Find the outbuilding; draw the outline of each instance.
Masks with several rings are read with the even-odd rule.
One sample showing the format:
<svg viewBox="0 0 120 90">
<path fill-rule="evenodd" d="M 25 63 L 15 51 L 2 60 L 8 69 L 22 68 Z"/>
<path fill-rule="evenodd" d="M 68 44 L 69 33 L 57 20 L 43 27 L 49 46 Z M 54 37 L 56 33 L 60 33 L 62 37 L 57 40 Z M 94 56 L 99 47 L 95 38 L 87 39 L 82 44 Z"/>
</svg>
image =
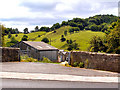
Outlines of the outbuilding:
<svg viewBox="0 0 120 90">
<path fill-rule="evenodd" d="M 25 55 L 26 54 L 30 57 L 32 57 L 39 60 L 42 60 L 43 57 L 47 57 L 48 58 L 54 62 L 57 62 L 58 58 L 58 51 L 60 51 L 56 48 L 46 43 L 42 42 L 28 41 L 22 41 L 13 46 L 14 47 L 20 48 L 20 53 Z"/>
</svg>

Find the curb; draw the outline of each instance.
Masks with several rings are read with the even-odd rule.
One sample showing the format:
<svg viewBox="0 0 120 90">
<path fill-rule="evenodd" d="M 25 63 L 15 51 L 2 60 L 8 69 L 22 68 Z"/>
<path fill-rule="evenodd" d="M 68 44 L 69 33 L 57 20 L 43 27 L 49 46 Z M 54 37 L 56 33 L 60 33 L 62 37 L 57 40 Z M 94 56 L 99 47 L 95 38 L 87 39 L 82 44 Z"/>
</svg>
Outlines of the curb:
<svg viewBox="0 0 120 90">
<path fill-rule="evenodd" d="M 56 81 L 54 80 L 59 81 L 76 81 L 81 82 L 79 81 L 90 82 L 97 82 L 112 83 L 119 83 L 120 81 L 118 81 L 118 77 L 94 77 L 82 76 L 68 75 L 53 74 L 49 74 L 35 73 L 22 73 L 8 72 L 0 72 L 0 78 L 4 78 L 19 79 L 24 79 L 29 80 L 27 79 L 38 80 L 52 80 Z"/>
</svg>

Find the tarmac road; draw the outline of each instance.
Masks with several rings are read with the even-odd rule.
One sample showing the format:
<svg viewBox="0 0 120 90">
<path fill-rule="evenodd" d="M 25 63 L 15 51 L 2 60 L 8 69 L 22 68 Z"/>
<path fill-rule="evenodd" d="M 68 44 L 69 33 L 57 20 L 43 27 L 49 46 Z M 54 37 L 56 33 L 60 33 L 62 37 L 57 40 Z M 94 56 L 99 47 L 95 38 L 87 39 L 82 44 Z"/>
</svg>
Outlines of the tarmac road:
<svg viewBox="0 0 120 90">
<path fill-rule="evenodd" d="M 98 70 L 88 69 L 79 68 L 69 67 L 62 66 L 58 64 L 46 63 L 42 63 L 26 62 L 3 62 L 2 65 L 2 71 L 5 72 L 12 72 L 27 73 L 36 73 L 51 74 L 60 74 L 71 75 L 86 76 L 96 76 L 111 77 L 118 77 L 118 73 L 116 73 L 105 71 Z"/>
<path fill-rule="evenodd" d="M 98 83 L 84 82 L 72 82 L 68 81 L 70 82 L 64 81 L 47 81 L 43 80 L 45 81 L 41 80 L 28 80 L 14 79 L 2 79 L 2 88 L 118 88 L 118 84 L 116 83 Z"/>
</svg>

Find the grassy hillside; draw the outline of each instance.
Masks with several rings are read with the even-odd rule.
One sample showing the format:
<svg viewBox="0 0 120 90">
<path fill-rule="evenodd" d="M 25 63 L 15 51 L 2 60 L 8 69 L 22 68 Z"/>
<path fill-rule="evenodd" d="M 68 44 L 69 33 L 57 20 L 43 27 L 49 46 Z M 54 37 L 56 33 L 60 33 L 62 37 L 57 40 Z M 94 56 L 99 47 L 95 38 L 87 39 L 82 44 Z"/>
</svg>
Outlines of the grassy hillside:
<svg viewBox="0 0 120 90">
<path fill-rule="evenodd" d="M 64 31 L 67 30 L 68 32 L 69 28 L 72 28 L 69 26 L 65 26 L 63 27 L 62 27 L 56 30 L 56 33 L 55 33 L 52 31 L 47 33 L 43 32 L 37 32 L 26 34 L 27 35 L 28 35 L 30 41 L 40 41 L 45 37 L 46 37 L 50 40 L 51 38 L 51 43 L 48 43 L 55 47 L 61 49 L 65 49 L 67 48 L 66 41 L 65 42 L 61 42 L 61 35 L 64 35 Z M 72 39 L 74 41 L 75 39 L 77 44 L 78 43 L 80 47 L 79 46 L 80 50 L 85 51 L 87 51 L 87 49 L 89 46 L 89 42 L 91 38 L 95 35 L 97 35 L 103 37 L 104 35 L 104 33 L 102 32 L 95 32 L 91 31 L 87 30 L 89 31 L 82 31 L 76 32 L 72 34 L 68 33 L 67 36 L 64 37 L 68 40 L 68 39 Z M 14 37 L 16 38 L 16 40 L 20 41 L 22 37 L 24 34 L 18 34 L 18 37 Z M 7 42 L 11 40 L 7 38 L 9 37 L 8 36 L 5 36 L 5 42 Z M 38 35 L 43 35 L 40 37 L 38 37 Z M 15 36 L 15 34 L 12 34 L 12 36 Z"/>
<path fill-rule="evenodd" d="M 45 35 L 47 33 L 43 31 L 39 32 L 37 32 L 26 34 L 21 33 L 17 35 L 19 36 L 15 37 L 16 34 L 12 34 L 12 36 L 14 36 L 17 41 L 21 41 L 21 40 L 23 36 L 23 35 L 27 35 L 29 39 L 29 41 L 34 41 L 38 36 L 39 35 Z M 10 37 L 9 39 L 8 36 L 9 35 L 5 36 L 5 43 L 9 42 L 10 41 Z"/>
</svg>

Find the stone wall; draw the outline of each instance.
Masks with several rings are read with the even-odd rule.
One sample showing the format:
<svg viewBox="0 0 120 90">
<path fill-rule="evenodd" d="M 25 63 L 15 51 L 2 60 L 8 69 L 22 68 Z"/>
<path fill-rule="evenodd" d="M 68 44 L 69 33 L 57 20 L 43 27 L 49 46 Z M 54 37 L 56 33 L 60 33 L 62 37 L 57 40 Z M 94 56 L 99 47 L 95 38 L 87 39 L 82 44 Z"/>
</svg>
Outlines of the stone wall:
<svg viewBox="0 0 120 90">
<path fill-rule="evenodd" d="M 0 47 L 1 50 L 2 48 L 2 62 L 9 62 L 20 61 L 19 48 L 10 48 L 4 47 Z"/>
<path fill-rule="evenodd" d="M 88 52 L 84 52 L 80 51 L 82 52 L 71 52 L 71 64 L 72 66 L 74 62 L 79 62 L 77 63 L 84 62 L 82 63 L 86 64 L 87 67 L 86 68 L 94 69 L 103 70 L 116 72 L 120 72 L 120 67 L 119 69 L 120 65 L 120 55 L 118 54 L 110 54 L 96 53 Z"/>
</svg>

